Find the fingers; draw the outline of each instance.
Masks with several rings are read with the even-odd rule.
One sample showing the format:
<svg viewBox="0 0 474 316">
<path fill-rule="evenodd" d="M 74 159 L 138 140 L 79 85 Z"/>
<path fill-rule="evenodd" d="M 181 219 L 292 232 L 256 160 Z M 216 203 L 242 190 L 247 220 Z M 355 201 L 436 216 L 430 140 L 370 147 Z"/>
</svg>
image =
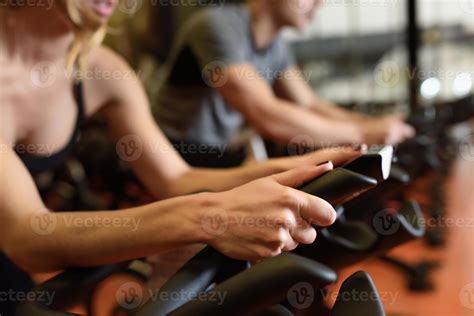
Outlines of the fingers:
<svg viewBox="0 0 474 316">
<path fill-rule="evenodd" d="M 285 186 L 296 188 L 311 180 L 316 178 L 321 175 L 333 169 L 333 165 L 331 161 L 327 163 L 319 166 L 307 166 L 294 169 L 290 170 L 286 172 L 274 175 L 270 177 L 278 183 Z"/>
<path fill-rule="evenodd" d="M 288 252 L 293 250 L 297 248 L 298 246 L 298 241 L 294 239 L 294 235 L 293 237 L 288 229 L 284 229 L 282 228 L 280 233 L 284 235 L 282 239 L 284 240 L 284 245 L 281 249 L 282 251 L 286 251 Z"/>
<path fill-rule="evenodd" d="M 301 217 L 298 221 L 298 225 L 290 229 L 290 234 L 293 239 L 297 242 L 301 244 L 311 244 L 316 240 L 317 232 L 316 234 L 316 229 L 312 226 L 305 220 Z"/>
<path fill-rule="evenodd" d="M 336 219 L 336 213 L 333 207 L 326 201 L 322 199 L 295 189 L 290 191 L 292 199 L 286 199 L 293 204 L 287 206 L 294 212 L 297 219 L 302 218 L 311 224 L 314 224 L 320 226 L 328 226 L 333 224 Z M 333 169 L 332 161 L 320 166 L 312 167 L 304 167 L 295 169 L 272 176 L 273 179 L 278 183 L 285 186 L 296 188 L 313 179 Z"/>
<path fill-rule="evenodd" d="M 299 214 L 296 214 L 298 219 L 298 216 L 305 220 L 310 224 L 320 226 L 328 226 L 332 225 L 335 221 L 337 216 L 335 210 L 331 204 L 324 200 L 318 197 L 305 193 L 301 191 L 297 191 L 296 194 L 297 198 L 296 200 L 298 204 Z"/>
<path fill-rule="evenodd" d="M 367 145 L 361 145 L 357 147 L 347 146 L 337 147 L 319 150 L 313 153 L 308 154 L 308 155 L 312 161 L 312 164 L 316 165 L 322 162 L 327 161 L 332 161 L 334 166 L 338 166 L 355 159 L 359 157 L 364 154 L 367 150 Z"/>
</svg>

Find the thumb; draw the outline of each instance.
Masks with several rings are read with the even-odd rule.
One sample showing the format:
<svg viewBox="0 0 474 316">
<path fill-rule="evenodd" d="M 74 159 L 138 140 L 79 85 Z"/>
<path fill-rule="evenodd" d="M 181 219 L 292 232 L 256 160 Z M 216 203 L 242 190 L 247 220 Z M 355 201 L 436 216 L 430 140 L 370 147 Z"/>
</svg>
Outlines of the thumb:
<svg viewBox="0 0 474 316">
<path fill-rule="evenodd" d="M 333 165 L 331 161 L 327 162 L 318 166 L 302 167 L 290 170 L 283 173 L 277 174 L 270 177 L 280 184 L 286 186 L 294 188 L 300 187 L 305 183 L 316 178 L 321 175 L 333 169 Z"/>
</svg>

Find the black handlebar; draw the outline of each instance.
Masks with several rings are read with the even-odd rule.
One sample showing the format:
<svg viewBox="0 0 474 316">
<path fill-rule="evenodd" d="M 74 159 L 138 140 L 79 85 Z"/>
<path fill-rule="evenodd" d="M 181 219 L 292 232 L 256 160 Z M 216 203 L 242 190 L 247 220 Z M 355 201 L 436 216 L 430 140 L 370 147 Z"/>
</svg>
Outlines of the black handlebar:
<svg viewBox="0 0 474 316">
<path fill-rule="evenodd" d="M 301 189 L 302 191 L 319 197 L 327 201 L 334 206 L 341 205 L 348 201 L 373 188 L 377 185 L 377 180 L 361 174 L 342 168 L 336 168 L 311 182 L 305 185 Z"/>
<path fill-rule="evenodd" d="M 188 303 L 168 315 L 177 316 L 202 315 L 226 315 L 230 316 L 247 315 L 255 315 L 285 300 L 291 288 L 301 282 L 306 282 L 310 284 L 316 289 L 320 289 L 329 284 L 336 282 L 337 278 L 336 273 L 327 267 L 311 260 L 287 253 L 264 261 L 216 286 L 209 293 L 204 299 L 196 300 Z M 225 304 L 221 304 L 209 298 L 212 293 L 225 293 Z M 156 313 L 147 315 L 142 314 L 139 316 L 154 316 L 163 314 Z"/>
</svg>

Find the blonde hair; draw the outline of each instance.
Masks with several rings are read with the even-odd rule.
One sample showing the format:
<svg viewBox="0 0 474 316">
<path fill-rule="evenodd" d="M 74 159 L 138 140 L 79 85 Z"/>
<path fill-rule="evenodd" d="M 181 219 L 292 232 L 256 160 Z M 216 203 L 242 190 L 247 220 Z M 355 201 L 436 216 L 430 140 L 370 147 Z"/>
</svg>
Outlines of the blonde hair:
<svg viewBox="0 0 474 316">
<path fill-rule="evenodd" d="M 90 9 L 83 5 L 82 0 L 55 0 L 67 14 L 74 27 L 74 39 L 67 55 L 67 71 L 74 72 L 76 80 L 81 80 L 87 68 L 89 53 L 95 48 L 100 46 L 104 39 L 107 33 L 107 28 Z M 2 20 L 4 17 L 1 13 L 8 14 L 8 10 L 12 10 L 22 6 L 18 4 L 11 6 L 10 0 L 6 0 L 0 13 Z"/>
<path fill-rule="evenodd" d="M 75 36 L 67 57 L 67 68 L 70 72 L 76 68 L 79 70 L 76 80 L 81 80 L 83 75 L 87 68 L 88 62 L 88 57 L 92 49 L 100 46 L 104 39 L 107 33 L 107 27 L 100 22 L 95 15 L 82 5 L 82 0 L 62 0 L 69 18 L 74 25 L 74 30 Z"/>
</svg>

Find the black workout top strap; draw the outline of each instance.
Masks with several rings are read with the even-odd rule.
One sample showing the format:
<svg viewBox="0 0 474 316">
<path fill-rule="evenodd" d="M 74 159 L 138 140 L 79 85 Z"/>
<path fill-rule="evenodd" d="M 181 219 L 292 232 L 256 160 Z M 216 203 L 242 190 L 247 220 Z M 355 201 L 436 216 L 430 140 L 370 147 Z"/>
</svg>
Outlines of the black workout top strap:
<svg viewBox="0 0 474 316">
<path fill-rule="evenodd" d="M 85 118 L 83 87 L 82 82 L 74 83 L 73 92 L 75 101 L 77 108 L 77 117 L 73 133 L 67 145 L 59 151 L 49 156 L 44 156 L 20 153 L 15 149 L 18 155 L 32 175 L 35 175 L 41 172 L 53 169 L 63 163 L 73 151 L 80 134 L 80 128 Z"/>
</svg>

